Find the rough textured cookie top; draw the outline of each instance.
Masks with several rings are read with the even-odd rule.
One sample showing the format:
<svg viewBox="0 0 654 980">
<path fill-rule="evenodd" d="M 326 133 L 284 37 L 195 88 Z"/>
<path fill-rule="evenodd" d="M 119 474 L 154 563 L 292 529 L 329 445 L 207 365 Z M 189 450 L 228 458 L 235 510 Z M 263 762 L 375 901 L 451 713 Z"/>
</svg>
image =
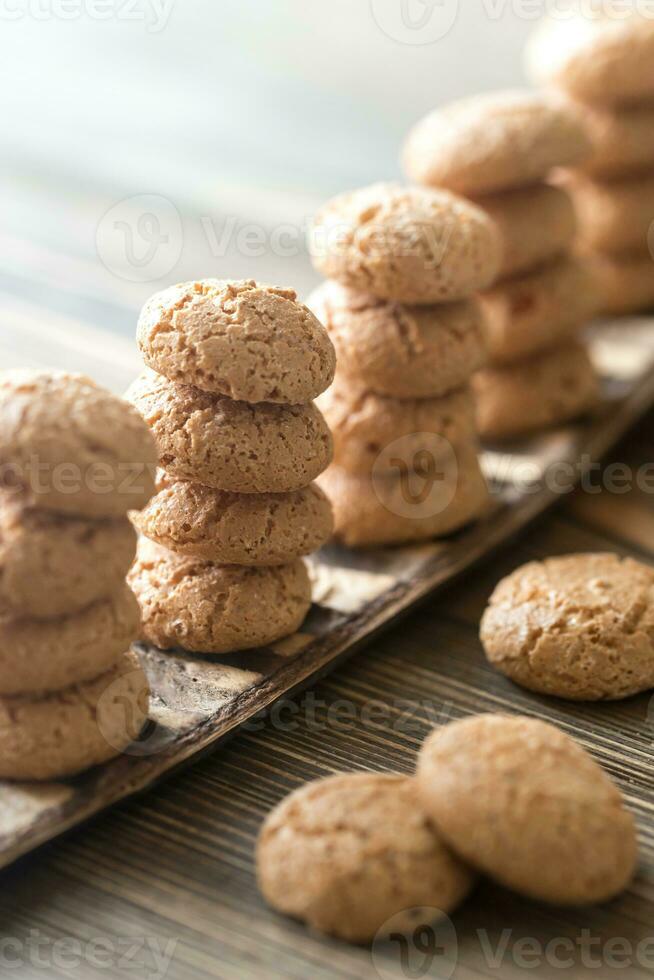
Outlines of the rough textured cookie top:
<svg viewBox="0 0 654 980">
<path fill-rule="evenodd" d="M 579 113 L 572 108 L 535 93 L 516 91 L 500 91 L 465 99 L 436 110 L 417 123 L 409 135 L 403 153 L 404 166 L 409 177 L 424 184 L 449 188 L 460 193 L 473 195 L 526 185 L 545 177 L 553 167 L 576 164 L 591 150 Z"/>
<path fill-rule="evenodd" d="M 654 98 L 654 19 L 637 10 L 621 10 L 619 16 L 611 16 L 608 11 L 589 9 L 590 5 L 585 2 L 573 17 L 550 16 L 543 19 L 536 29 L 526 48 L 526 60 L 529 73 L 536 82 L 556 85 L 580 100 L 606 105 L 627 104 Z"/>
<path fill-rule="evenodd" d="M 525 564 L 500 582 L 493 593 L 481 624 L 481 637 L 489 658 L 496 666 L 520 683 L 532 689 L 574 699 L 619 698 L 654 687 L 654 569 L 631 559 L 608 553 L 571 555 Z"/>
<path fill-rule="evenodd" d="M 435 908 L 442 912 L 450 911 L 466 894 L 472 883 L 471 873 L 445 848 L 420 805 L 414 780 L 401 776 L 364 773 L 332 777 L 310 783 L 288 796 L 267 818 L 260 833 L 257 852 L 258 879 L 263 894 L 274 907 L 305 921 L 318 930 L 357 942 L 370 941 L 382 926 L 419 925 L 423 920 L 410 916 L 423 906 L 429 922 Z M 406 923 L 398 921 L 402 912 Z"/>
<path fill-rule="evenodd" d="M 380 183 L 335 197 L 316 216 L 312 238 L 312 256 L 315 266 L 325 275 L 353 288 L 363 290 L 382 298 L 418 304 L 444 302 L 464 298 L 489 284 L 498 272 L 501 248 L 498 234 L 492 222 L 479 208 L 445 191 Z"/>
<path fill-rule="evenodd" d="M 8 484 L 23 487 L 33 504 L 49 509 L 100 517 L 120 516 L 129 509 L 142 507 L 152 495 L 157 454 L 152 436 L 133 407 L 83 376 L 58 372 L 17 370 L 0 373 L 0 466 L 6 470 Z"/>
<path fill-rule="evenodd" d="M 234 281 L 208 279 L 175 285 L 151 297 L 142 310 L 137 331 L 138 344 L 147 365 L 175 382 L 193 385 L 207 391 L 250 402 L 300 403 L 312 400 L 332 382 L 335 366 L 335 354 L 327 333 L 312 313 L 298 301 L 294 290 L 261 285 L 252 280 Z"/>
<path fill-rule="evenodd" d="M 418 762 L 418 783 L 423 803 L 445 839 L 459 856 L 509 887 L 534 898 L 562 904 L 578 904 L 603 901 L 619 892 L 631 879 L 636 859 L 636 838 L 633 818 L 624 806 L 620 791 L 583 748 L 554 726 L 534 719 L 499 715 L 481 715 L 441 727 L 424 743 Z"/>
</svg>

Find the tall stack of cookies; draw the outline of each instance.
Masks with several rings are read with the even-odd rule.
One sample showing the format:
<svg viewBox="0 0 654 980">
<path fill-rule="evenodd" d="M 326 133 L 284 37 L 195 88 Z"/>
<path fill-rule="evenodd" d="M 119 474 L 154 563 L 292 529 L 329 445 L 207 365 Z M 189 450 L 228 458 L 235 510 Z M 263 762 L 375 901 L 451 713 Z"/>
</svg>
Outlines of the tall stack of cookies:
<svg viewBox="0 0 654 980">
<path fill-rule="evenodd" d="M 311 400 L 331 383 L 335 367 L 334 349 L 323 327 L 290 289 L 263 286 L 251 281 L 206 280 L 177 285 L 153 296 L 144 307 L 138 325 L 138 344 L 148 367 L 127 394 L 152 430 L 158 447 L 160 467 L 158 494 L 134 520 L 141 535 L 138 558 L 129 579 L 141 607 L 144 639 L 163 649 L 177 647 L 201 653 L 226 653 L 268 644 L 298 630 L 311 604 L 311 587 L 302 557 L 321 546 L 332 533 L 331 507 L 323 492 L 312 482 L 330 462 L 333 442 L 324 419 Z"/>
<path fill-rule="evenodd" d="M 486 438 L 505 439 L 569 419 L 585 411 L 596 399 L 596 377 L 585 347 L 577 339 L 580 330 L 598 310 L 598 285 L 589 265 L 570 254 L 576 228 L 573 206 L 565 190 L 545 183 L 553 168 L 580 163 L 590 150 L 579 113 L 542 95 L 510 91 L 487 94 L 460 101 L 432 112 L 413 128 L 404 147 L 403 162 L 408 175 L 423 185 L 444 187 L 470 198 L 496 223 L 502 239 L 503 257 L 497 281 L 479 294 L 488 334 L 490 364 L 474 378 L 479 432 Z"/>
<path fill-rule="evenodd" d="M 479 465 L 470 377 L 485 361 L 486 351 L 481 312 L 471 295 L 491 282 L 498 270 L 501 249 L 493 223 L 478 208 L 446 191 L 378 184 L 334 198 L 315 218 L 312 246 L 315 266 L 329 278 L 307 302 L 325 325 L 337 350 L 338 368 L 335 384 L 319 401 L 334 436 L 334 463 L 319 481 L 333 502 L 337 537 L 350 546 L 388 545 L 445 536 L 480 515 L 487 501 L 487 489 Z"/>
<path fill-rule="evenodd" d="M 579 223 L 578 250 L 591 257 L 603 287 L 604 311 L 618 315 L 654 308 L 654 19 L 636 8 L 611 10 L 611 4 L 598 5 L 595 9 L 586 4 L 566 18 L 546 18 L 531 39 L 527 52 L 528 67 L 534 78 L 564 94 L 583 111 L 593 152 L 579 167 L 563 176 L 563 184 L 573 197 Z"/>
<path fill-rule="evenodd" d="M 135 554 L 136 537 L 127 516 L 128 509 L 143 506 L 152 494 L 156 452 L 150 433 L 133 408 L 80 375 L 14 370 L 0 375 L 0 729 L 0 777 L 12 779 L 53 779 L 68 776 L 118 755 L 136 737 L 147 715 L 147 680 L 129 649 L 139 630 L 139 609 L 124 580 Z"/>
</svg>

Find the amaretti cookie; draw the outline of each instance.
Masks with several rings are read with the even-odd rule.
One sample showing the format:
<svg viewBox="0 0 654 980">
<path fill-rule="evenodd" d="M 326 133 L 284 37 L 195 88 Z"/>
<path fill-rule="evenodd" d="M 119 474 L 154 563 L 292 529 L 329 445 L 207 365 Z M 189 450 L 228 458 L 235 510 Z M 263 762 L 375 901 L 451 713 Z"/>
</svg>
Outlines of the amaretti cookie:
<svg viewBox="0 0 654 980">
<path fill-rule="evenodd" d="M 331 435 L 322 415 L 312 403 L 300 405 L 282 405 L 263 402 L 255 405 L 208 393 L 188 385 L 177 384 L 147 369 L 134 383 L 126 394 L 150 427 L 157 443 L 161 465 L 172 477 L 199 482 L 213 488 L 243 493 L 290 492 L 308 485 L 330 462 L 332 451 Z"/>
<path fill-rule="evenodd" d="M 257 847 L 257 870 L 259 886 L 266 900 L 277 910 L 301 920 L 320 932 L 358 943 L 369 942 L 392 921 L 392 928 L 417 928 L 431 924 L 435 909 L 442 913 L 450 912 L 464 899 L 473 885 L 473 875 L 444 845 L 422 809 L 415 783 L 405 776 L 363 773 L 332 777 L 307 784 L 287 797 L 269 814 L 261 830 Z"/>
<path fill-rule="evenodd" d="M 170 380 L 234 399 L 250 402 L 300 403 L 311 401 L 332 382 L 335 366 L 334 351 L 325 330 L 310 311 L 298 301 L 294 290 L 261 285 L 252 280 L 232 281 L 206 279 L 176 285 L 154 295 L 145 305 L 140 316 L 137 332 L 138 346 L 147 365 Z"/>
<path fill-rule="evenodd" d="M 568 343 L 512 364 L 486 368 L 476 374 L 472 382 L 476 400 L 478 432 L 485 438 L 501 440 L 531 432 L 573 419 L 594 407 L 599 397 L 598 379 L 588 353 L 582 344 Z"/>
<path fill-rule="evenodd" d="M 570 339 L 601 309 L 602 301 L 601 289 L 592 266 L 582 259 L 564 257 L 534 271 L 501 282 L 478 296 L 485 319 L 486 337 L 491 364 L 503 364 L 518 361 L 530 355 L 556 346 Z"/>
<path fill-rule="evenodd" d="M 592 153 L 579 164 L 577 169 L 594 178 L 602 180 L 621 178 L 654 169 L 654 103 L 611 109 L 588 105 L 582 106 L 584 125 L 591 139 Z"/>
<path fill-rule="evenodd" d="M 97 519 L 123 517 L 129 509 L 142 507 L 153 493 L 156 450 L 152 437 L 134 408 L 82 376 L 52 371 L 15 370 L 0 373 L 0 470 L 4 487 L 21 493 L 26 503 L 39 508 Z"/>
<path fill-rule="evenodd" d="M 312 260 L 319 271 L 345 286 L 371 293 L 381 298 L 416 304 L 440 303 L 462 299 L 490 283 L 496 276 L 501 258 L 498 234 L 491 220 L 476 206 L 445 191 L 380 183 L 335 197 L 316 216 L 312 233 Z"/>
<path fill-rule="evenodd" d="M 103 763 L 120 754 L 136 739 L 147 718 L 149 689 L 146 677 L 133 654 L 124 654 L 110 669 L 91 680 L 76 684 L 43 697 L 0 697 L 0 778 L 14 780 L 53 780 L 72 776 L 92 766 Z"/>
<path fill-rule="evenodd" d="M 80 612 L 73 615 L 44 620 L 0 617 L 0 695 L 39 694 L 65 688 L 72 684 L 89 680 L 111 667 L 137 636 L 139 625 L 139 612 L 137 603 L 127 586 L 123 584 L 121 590 L 113 596 L 99 600 Z"/>
<path fill-rule="evenodd" d="M 331 535 L 333 527 L 332 509 L 328 499 L 316 484 L 288 493 L 238 494 L 211 489 L 200 484 L 174 480 L 162 474 L 159 480 L 158 492 L 142 512 L 133 514 L 134 524 L 146 537 L 177 553 L 223 564 L 254 565 L 276 565 L 288 563 L 321 547 Z"/>
<path fill-rule="evenodd" d="M 572 196 L 577 216 L 578 228 L 576 246 L 580 251 L 616 253 L 629 250 L 647 250 L 654 219 L 654 174 L 646 174 L 618 180 L 606 181 L 593 180 L 580 174 L 574 175 L 567 174 L 565 178 L 565 186 Z"/>
<path fill-rule="evenodd" d="M 602 9 L 602 4 L 572 6 L 565 17 L 555 10 L 538 25 L 527 46 L 526 59 L 529 72 L 536 82 L 557 87 L 580 101 L 615 106 L 654 99 L 654 20 L 637 9 L 621 8 L 618 16 Z"/>
<path fill-rule="evenodd" d="M 499 275 L 500 280 L 534 269 L 541 264 L 552 260 L 566 251 L 572 244 L 576 229 L 575 213 L 570 197 L 563 189 L 545 184 L 532 186 L 490 195 L 480 200 L 480 204 L 499 228 L 503 246 L 503 260 Z"/>
<path fill-rule="evenodd" d="M 334 443 L 334 462 L 351 473 L 370 472 L 374 464 L 386 468 L 393 466 L 393 453 L 385 454 L 384 450 L 400 440 L 402 457 L 411 461 L 420 452 L 429 451 L 436 456 L 474 442 L 476 438 L 474 400 L 469 388 L 458 389 L 440 398 L 400 399 L 377 395 L 367 390 L 358 388 L 348 378 L 340 375 L 331 387 L 320 398 L 318 403 L 332 432 Z"/>
<path fill-rule="evenodd" d="M 368 547 L 409 543 L 448 535 L 483 515 L 489 504 L 488 489 L 478 462 L 476 447 L 472 445 L 453 455 L 456 466 L 449 459 L 446 466 L 440 466 L 438 459 L 424 469 L 412 470 L 406 461 L 400 461 L 398 471 L 393 474 L 350 473 L 334 464 L 317 481 L 330 498 L 334 510 L 335 536 L 348 547 Z"/>
<path fill-rule="evenodd" d="M 479 95 L 452 103 L 436 110 L 417 123 L 408 136 L 403 153 L 404 168 L 410 178 L 424 185 L 443 187 L 464 195 L 477 196 L 532 184 L 543 179 L 553 167 L 576 164 L 590 151 L 590 145 L 578 112 L 572 107 L 539 93 L 509 90 Z"/>
<path fill-rule="evenodd" d="M 654 259 L 649 251 L 623 253 L 614 256 L 598 254 L 588 257 L 601 288 L 602 296 L 602 311 L 608 314 L 621 315 L 654 309 Z"/>
<path fill-rule="evenodd" d="M 574 700 L 598 700 L 623 698 L 654 687 L 654 569 L 635 561 L 612 554 L 576 554 L 533 562 L 519 568 L 497 585 L 481 623 L 481 639 L 490 662 L 517 683 L 534 691 Z"/>
<path fill-rule="evenodd" d="M 21 506 L 8 491 L 0 495 L 0 616 L 44 619 L 77 613 L 97 600 L 117 593 L 122 587 L 136 550 L 136 534 L 127 518 L 101 521 L 91 521 Z"/>
<path fill-rule="evenodd" d="M 137 559 L 128 579 L 141 607 L 143 638 L 163 650 L 178 647 L 201 653 L 225 653 L 269 644 L 296 631 L 306 616 L 311 604 L 311 589 L 307 571 L 302 561 L 269 567 L 245 567 L 237 565 L 219 565 L 199 559 L 175 554 L 142 537 Z"/>
<path fill-rule="evenodd" d="M 566 905 L 578 905 L 605 901 L 620 892 L 628 883 L 635 870 L 637 847 L 634 819 L 625 806 L 620 791 L 581 746 L 552 725 L 535 719 L 497 715 L 479 715 L 438 728 L 423 746 L 418 760 L 417 783 L 422 803 L 446 842 L 462 860 L 508 887 L 537 900 Z"/>
<path fill-rule="evenodd" d="M 368 293 L 346 288 L 333 281 L 327 281 L 311 294 L 307 302 L 327 329 L 337 351 L 339 375 L 355 377 L 358 385 L 378 394 L 401 398 L 427 398 L 442 395 L 464 384 L 472 373 L 485 363 L 487 353 L 483 319 L 479 306 L 472 300 L 429 306 L 409 306 L 380 299 Z"/>
</svg>

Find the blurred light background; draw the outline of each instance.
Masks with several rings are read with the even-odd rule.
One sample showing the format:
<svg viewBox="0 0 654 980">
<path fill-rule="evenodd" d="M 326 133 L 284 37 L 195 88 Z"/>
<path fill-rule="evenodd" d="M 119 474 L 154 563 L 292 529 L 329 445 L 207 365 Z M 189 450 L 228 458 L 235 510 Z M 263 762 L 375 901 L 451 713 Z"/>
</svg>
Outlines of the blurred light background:
<svg viewBox="0 0 654 980">
<path fill-rule="evenodd" d="M 314 209 L 331 194 L 375 180 L 400 177 L 397 150 L 412 121 L 437 104 L 484 89 L 524 84 L 521 52 L 540 3 L 494 0 L 151 0 L 0 0 L 0 56 L 4 77 L 0 92 L 4 147 L 0 159 L 0 287 L 4 321 L 13 308 L 26 322 L 43 308 L 73 322 L 108 327 L 131 337 L 136 309 L 148 295 L 165 283 L 204 276 L 249 276 L 294 285 L 302 295 L 316 282 L 300 234 Z M 277 247 L 270 234 L 286 223 L 298 230 L 296 247 Z M 149 246 L 165 239 L 162 255 L 148 263 Z"/>
</svg>

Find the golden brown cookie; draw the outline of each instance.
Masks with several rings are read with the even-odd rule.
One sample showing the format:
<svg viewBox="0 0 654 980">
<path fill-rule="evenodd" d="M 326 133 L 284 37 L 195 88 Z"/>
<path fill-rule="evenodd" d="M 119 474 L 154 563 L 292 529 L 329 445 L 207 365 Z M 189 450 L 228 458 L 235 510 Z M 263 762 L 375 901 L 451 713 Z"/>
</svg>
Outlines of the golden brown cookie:
<svg viewBox="0 0 654 980">
<path fill-rule="evenodd" d="M 267 901 L 277 910 L 299 919 L 323 933 L 358 943 L 368 942 L 387 929 L 428 925 L 437 913 L 451 912 L 466 896 L 474 883 L 472 873 L 447 850 L 422 810 L 414 781 L 406 776 L 365 773 L 328 777 L 308 784 L 288 796 L 269 814 L 260 831 L 257 848 L 258 885 Z"/>
<path fill-rule="evenodd" d="M 153 493 L 156 451 L 151 435 L 131 406 L 98 386 L 86 377 L 54 371 L 15 370 L 0 373 L 0 486 L 20 493 L 25 502 L 34 507 L 98 519 L 122 517 L 128 510 L 142 507 Z"/>
<path fill-rule="evenodd" d="M 110 598 L 102 599 L 73 615 L 48 620 L 0 618 L 0 695 L 40 694 L 65 688 L 74 683 L 86 681 L 109 669 L 138 636 L 139 622 L 139 609 L 128 587 L 123 583 L 120 591 Z"/>
<path fill-rule="evenodd" d="M 489 439 L 504 440 L 571 420 L 595 407 L 599 396 L 598 380 L 585 346 L 575 343 L 567 343 L 513 364 L 484 369 L 473 378 L 473 386 L 477 407 L 477 426 L 481 437 Z"/>
<path fill-rule="evenodd" d="M 535 899 L 567 906 L 606 901 L 626 887 L 635 869 L 637 846 L 634 822 L 617 787 L 579 744 L 550 724 L 530 718 L 499 715 L 479 715 L 438 728 L 424 744 L 418 760 L 417 781 L 423 805 L 445 839 L 459 857 L 511 889 Z"/>
<path fill-rule="evenodd" d="M 335 353 L 325 330 L 308 309 L 298 301 L 294 290 L 262 285 L 250 280 L 234 281 L 208 279 L 176 285 L 156 294 L 145 304 L 139 320 L 137 334 L 138 345 L 147 365 L 175 382 L 192 385 L 209 392 L 252 403 L 265 402 L 298 404 L 312 400 L 332 382 L 335 366 Z"/>
<path fill-rule="evenodd" d="M 142 537 L 138 557 L 129 577 L 129 582 L 140 604 L 143 624 L 142 635 L 145 640 L 162 649 L 178 647 L 201 653 L 227 653 L 269 644 L 295 632 L 301 625 L 311 605 L 311 588 L 305 565 L 300 559 L 290 564 L 268 567 L 245 567 L 234 565 L 218 565 L 201 559 L 176 555 Z"/>
<path fill-rule="evenodd" d="M 400 459 L 395 474 L 351 474 L 336 465 L 331 466 L 318 481 L 331 500 L 334 512 L 335 536 L 349 547 L 367 547 L 408 543 L 446 536 L 483 515 L 489 505 L 488 488 L 481 472 L 474 446 L 455 454 L 458 465 L 452 466 L 451 462 L 428 458 L 425 464 L 420 456 L 412 468 L 410 459 Z"/>
<path fill-rule="evenodd" d="M 600 310 L 602 303 L 601 287 L 590 264 L 582 259 L 564 257 L 534 271 L 501 282 L 479 296 L 480 305 L 485 317 L 490 363 L 495 364 L 507 364 L 555 346 L 575 336 Z"/>
<path fill-rule="evenodd" d="M 109 670 L 91 680 L 74 685 L 41 698 L 29 697 L 0 698 L 0 778 L 15 780 L 52 780 L 66 778 L 117 756 L 136 740 L 147 718 L 149 690 L 146 677 L 133 654 L 124 654 Z"/>
<path fill-rule="evenodd" d="M 402 398 L 420 398 L 440 396 L 466 383 L 472 373 L 485 363 L 487 353 L 482 314 L 477 303 L 471 300 L 448 304 L 427 306 L 408 306 L 375 298 L 371 294 L 345 288 L 329 280 L 311 294 L 307 302 L 326 326 L 337 352 L 339 374 L 353 376 L 359 385 L 379 394 Z"/>
<path fill-rule="evenodd" d="M 580 175 L 566 175 L 564 185 L 571 195 L 576 213 L 578 226 L 576 246 L 580 252 L 595 252 L 618 253 L 630 250 L 646 250 L 649 244 L 654 219 L 654 175 L 649 173 L 619 180 L 599 181 Z"/>
<path fill-rule="evenodd" d="M 654 310 L 654 260 L 649 251 L 624 253 L 614 256 L 596 254 L 587 258 L 590 263 L 601 286 L 603 302 L 602 309 L 606 314 L 623 315 L 643 311 Z"/>
<path fill-rule="evenodd" d="M 474 401 L 470 388 L 459 389 L 440 398 L 412 399 L 400 399 L 377 395 L 365 389 L 358 388 L 351 380 L 339 373 L 333 385 L 320 398 L 318 403 L 332 432 L 334 443 L 334 463 L 352 473 L 369 473 L 375 463 L 383 469 L 393 468 L 394 446 L 406 457 L 411 458 L 425 448 L 459 448 L 476 440 Z"/>
<path fill-rule="evenodd" d="M 435 110 L 416 124 L 408 136 L 403 153 L 404 170 L 412 180 L 434 187 L 444 187 L 461 194 L 475 196 L 532 184 L 543 179 L 554 167 L 577 164 L 591 149 L 578 112 L 574 108 L 540 93 L 510 90 L 482 94 L 458 101 Z"/>
<path fill-rule="evenodd" d="M 563 189 L 544 184 L 537 185 L 491 195 L 479 200 L 479 204 L 483 207 L 499 229 L 503 245 L 503 261 L 499 276 L 502 279 L 534 269 L 541 264 L 552 260 L 563 253 L 572 244 L 576 229 L 575 213 L 570 197 Z"/>
<path fill-rule="evenodd" d="M 335 279 L 345 286 L 371 293 L 381 298 L 416 304 L 442 303 L 462 299 L 489 284 L 496 276 L 500 261 L 500 243 L 494 225 L 478 207 L 445 191 L 380 183 L 338 196 L 330 201 L 316 216 L 312 233 L 312 257 L 315 267 L 328 278 Z"/>
<path fill-rule="evenodd" d="M 199 482 L 214 488 L 243 493 L 288 492 L 307 486 L 329 463 L 332 452 L 331 436 L 322 415 L 312 403 L 304 405 L 248 404 L 208 393 L 191 386 L 175 384 L 147 369 L 131 386 L 126 396 L 134 404 L 154 433 L 162 466 L 172 477 Z"/>
<path fill-rule="evenodd" d="M 614 554 L 576 554 L 523 565 L 500 582 L 492 595 L 481 623 L 481 639 L 490 662 L 517 683 L 531 690 L 573 700 L 599 700 L 623 698 L 654 687 L 654 569 L 628 558 L 623 560 Z"/>
<path fill-rule="evenodd" d="M 645 101 L 654 97 L 654 20 L 637 9 L 621 4 L 619 12 L 606 9 L 606 5 L 585 3 L 561 17 L 561 9 L 556 9 L 538 25 L 527 46 L 526 57 L 528 71 L 535 82 L 555 86 L 582 102 L 612 105 Z"/>
<path fill-rule="evenodd" d="M 16 504 L 11 494 L 0 494 L 0 616 L 21 616 L 37 618 L 50 618 L 77 613 L 94 602 L 118 592 L 123 584 L 136 551 L 136 534 L 127 518 L 103 521 L 90 521 L 22 507 Z"/>
<path fill-rule="evenodd" d="M 133 514 L 133 521 L 140 532 L 155 542 L 180 554 L 196 557 L 223 564 L 254 565 L 276 565 L 288 563 L 320 548 L 331 536 L 333 528 L 332 510 L 328 499 L 316 484 L 286 494 L 238 494 L 215 490 L 195 483 L 174 480 L 161 476 L 158 492 L 142 512 Z"/>
<path fill-rule="evenodd" d="M 624 108 L 608 109 L 587 105 L 583 107 L 584 123 L 594 151 L 579 165 L 579 169 L 590 176 L 601 180 L 619 178 L 654 169 L 654 108 L 651 104 Z"/>
</svg>

